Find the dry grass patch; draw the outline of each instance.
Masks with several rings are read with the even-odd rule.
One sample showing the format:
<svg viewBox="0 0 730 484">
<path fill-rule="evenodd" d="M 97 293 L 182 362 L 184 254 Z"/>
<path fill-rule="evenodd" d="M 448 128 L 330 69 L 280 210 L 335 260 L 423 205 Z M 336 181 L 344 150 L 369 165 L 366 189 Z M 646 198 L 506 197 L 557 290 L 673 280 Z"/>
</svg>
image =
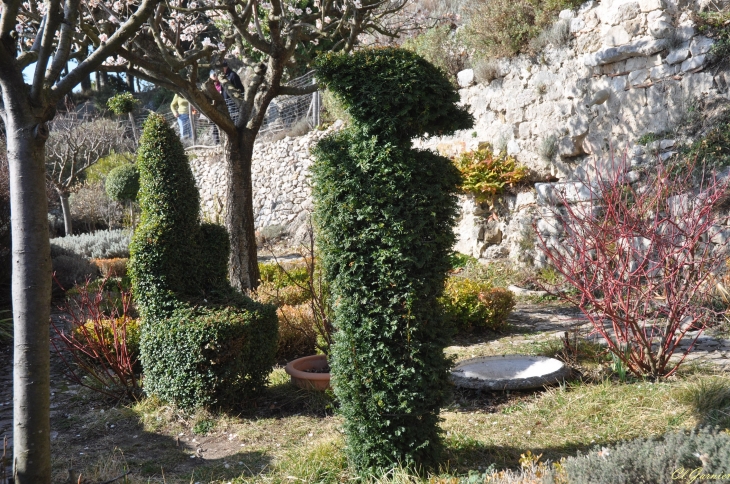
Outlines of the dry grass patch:
<svg viewBox="0 0 730 484">
<path fill-rule="evenodd" d="M 443 413 L 444 424 L 453 458 L 452 465 L 462 471 L 479 463 L 494 463 L 500 468 L 518 466 L 520 454 L 528 450 L 554 461 L 596 445 L 606 445 L 622 440 L 662 434 L 669 430 L 694 427 L 698 422 L 689 405 L 676 402 L 672 395 L 678 383 L 616 383 L 605 381 L 597 384 L 576 383 L 549 389 L 503 407 L 496 413 L 448 411 Z"/>
</svg>

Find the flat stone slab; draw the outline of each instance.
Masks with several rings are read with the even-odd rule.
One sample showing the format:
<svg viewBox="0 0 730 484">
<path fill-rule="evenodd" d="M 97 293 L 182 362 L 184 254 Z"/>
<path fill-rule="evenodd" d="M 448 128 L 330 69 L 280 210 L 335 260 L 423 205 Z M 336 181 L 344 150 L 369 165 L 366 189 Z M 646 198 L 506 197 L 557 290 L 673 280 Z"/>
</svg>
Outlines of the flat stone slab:
<svg viewBox="0 0 730 484">
<path fill-rule="evenodd" d="M 462 388 L 489 390 L 514 390 L 540 388 L 544 386 L 557 383 L 567 378 L 572 370 L 562 362 L 553 358 L 534 356 L 511 355 L 472 358 L 461 362 L 452 370 L 451 379 L 456 386 Z"/>
</svg>

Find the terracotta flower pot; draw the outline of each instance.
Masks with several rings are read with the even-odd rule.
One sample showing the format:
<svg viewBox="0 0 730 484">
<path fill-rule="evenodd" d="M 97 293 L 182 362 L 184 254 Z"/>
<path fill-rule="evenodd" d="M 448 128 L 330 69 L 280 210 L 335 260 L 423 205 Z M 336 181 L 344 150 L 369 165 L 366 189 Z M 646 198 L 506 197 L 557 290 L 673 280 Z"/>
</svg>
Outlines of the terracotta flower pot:
<svg viewBox="0 0 730 484">
<path fill-rule="evenodd" d="M 321 370 L 328 367 L 327 358 L 325 355 L 315 355 L 301 358 L 294 360 L 287 364 L 285 370 L 291 377 L 291 381 L 297 386 L 304 389 L 312 389 L 322 391 L 326 390 L 330 388 L 330 372 L 323 373 L 309 372 L 306 370 Z"/>
</svg>

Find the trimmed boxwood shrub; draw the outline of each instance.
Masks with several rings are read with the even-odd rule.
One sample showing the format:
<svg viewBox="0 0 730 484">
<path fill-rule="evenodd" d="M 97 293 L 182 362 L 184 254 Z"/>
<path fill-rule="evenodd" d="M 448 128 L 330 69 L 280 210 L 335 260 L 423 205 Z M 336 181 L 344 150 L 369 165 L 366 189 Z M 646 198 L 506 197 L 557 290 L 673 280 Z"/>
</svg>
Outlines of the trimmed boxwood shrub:
<svg viewBox="0 0 730 484">
<path fill-rule="evenodd" d="M 186 408 L 203 407 L 234 407 L 249 395 L 262 389 L 273 366 L 277 343 L 278 322 L 274 307 L 256 302 L 235 292 L 227 280 L 227 262 L 230 249 L 228 234 L 223 227 L 212 224 L 201 224 L 199 218 L 199 196 L 185 153 L 178 137 L 161 116 L 152 114 L 145 124 L 139 150 L 140 192 L 141 221 L 131 243 L 129 270 L 135 297 L 142 318 L 141 359 L 145 374 L 145 391 Z"/>
<path fill-rule="evenodd" d="M 313 169 L 317 241 L 326 277 L 331 286 L 334 305 L 335 342 L 330 358 L 334 390 L 340 402 L 349 458 L 359 473 L 377 475 L 398 465 L 419 469 L 437 465 L 443 447 L 438 414 L 449 393 L 448 375 L 451 362 L 443 353 L 450 334 L 438 301 L 443 289 L 446 271 L 450 268 L 450 250 L 454 242 L 453 224 L 457 211 L 456 191 L 461 177 L 450 161 L 431 152 L 411 149 L 411 138 L 428 132 L 446 134 L 471 125 L 472 119 L 465 109 L 457 107 L 458 95 L 442 72 L 411 52 L 398 49 L 362 50 L 352 55 L 325 54 L 318 62 L 318 79 L 337 95 L 353 117 L 352 127 L 323 139 L 314 150 L 316 160 Z"/>
<path fill-rule="evenodd" d="M 636 483 L 657 484 L 676 482 L 720 482 L 730 478 L 730 434 L 706 428 L 697 430 L 673 432 L 658 438 L 640 439 L 621 443 L 609 448 L 596 449 L 592 452 L 567 459 L 563 464 L 546 476 L 545 483 L 566 482 L 585 484 L 632 484 Z"/>
<path fill-rule="evenodd" d="M 132 201 L 136 200 L 139 189 L 139 171 L 135 165 L 131 164 L 127 164 L 117 167 L 110 171 L 105 180 L 105 190 L 109 198 L 115 201 L 121 202 Z"/>
<path fill-rule="evenodd" d="M 182 306 L 171 313 L 170 317 L 146 321 L 143 326 L 141 346 L 145 376 L 144 384 L 145 392 L 156 395 L 165 400 L 174 402 L 184 408 L 207 407 L 232 407 L 264 388 L 271 370 L 277 346 L 277 325 L 271 322 L 276 320 L 275 307 L 247 300 L 237 304 L 203 307 Z"/>
<path fill-rule="evenodd" d="M 138 196 L 141 212 L 140 222 L 130 244 L 130 262 L 128 270 L 133 283 L 136 301 L 144 317 L 150 311 L 168 311 L 174 308 L 176 300 L 194 295 L 198 288 L 194 267 L 199 253 L 196 242 L 200 231 L 199 212 L 199 196 L 191 169 L 179 138 L 161 115 L 151 114 L 145 123 L 139 146 L 137 166 L 140 174 L 140 187 Z"/>
</svg>

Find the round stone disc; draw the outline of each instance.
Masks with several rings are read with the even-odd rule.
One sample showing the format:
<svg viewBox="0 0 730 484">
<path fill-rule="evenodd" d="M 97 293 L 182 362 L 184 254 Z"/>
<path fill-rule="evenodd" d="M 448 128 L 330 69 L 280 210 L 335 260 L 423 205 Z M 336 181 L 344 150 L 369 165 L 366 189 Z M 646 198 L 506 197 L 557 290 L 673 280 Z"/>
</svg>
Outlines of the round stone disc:
<svg viewBox="0 0 730 484">
<path fill-rule="evenodd" d="M 538 388 L 560 382 L 569 377 L 571 369 L 562 362 L 553 358 L 537 356 L 506 355 L 502 356 L 478 357 L 459 362 L 452 371 L 451 377 L 453 382 L 457 387 L 464 388 L 490 390 L 514 390 Z"/>
</svg>

